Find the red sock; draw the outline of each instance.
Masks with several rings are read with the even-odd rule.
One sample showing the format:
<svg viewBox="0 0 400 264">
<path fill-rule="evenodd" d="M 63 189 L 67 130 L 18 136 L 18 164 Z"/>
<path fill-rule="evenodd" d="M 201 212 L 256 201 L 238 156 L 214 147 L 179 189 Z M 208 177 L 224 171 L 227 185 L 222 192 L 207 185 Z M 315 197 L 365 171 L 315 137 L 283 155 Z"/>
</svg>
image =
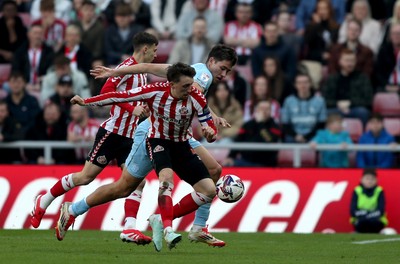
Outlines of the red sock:
<svg viewBox="0 0 400 264">
<path fill-rule="evenodd" d="M 57 197 L 62 195 L 68 191 L 64 190 L 62 183 L 62 179 L 60 179 L 50 190 L 50 192 L 53 197 Z"/>
<path fill-rule="evenodd" d="M 129 199 L 125 199 L 124 209 L 125 211 L 125 217 L 130 217 L 137 218 L 137 214 L 139 209 L 140 204 L 141 203 L 135 200 Z"/>
<path fill-rule="evenodd" d="M 182 198 L 178 203 L 174 205 L 173 210 L 173 219 L 181 217 L 192 212 L 196 210 L 199 206 L 194 200 L 191 193 L 189 193 L 189 194 Z"/>
<path fill-rule="evenodd" d="M 173 213 L 173 205 L 171 196 L 163 195 L 162 195 L 158 197 L 158 202 L 160 210 L 162 220 L 164 228 L 168 227 L 172 227 Z"/>
</svg>

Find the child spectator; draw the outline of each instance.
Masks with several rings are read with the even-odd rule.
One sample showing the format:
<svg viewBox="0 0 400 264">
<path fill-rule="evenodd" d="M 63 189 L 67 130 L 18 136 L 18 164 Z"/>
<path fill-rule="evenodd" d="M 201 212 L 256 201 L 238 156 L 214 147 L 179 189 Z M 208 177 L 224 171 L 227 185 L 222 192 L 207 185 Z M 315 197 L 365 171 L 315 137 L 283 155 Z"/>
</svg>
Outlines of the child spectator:
<svg viewBox="0 0 400 264">
<path fill-rule="evenodd" d="M 351 216 L 350 220 L 356 232 L 361 233 L 379 233 L 384 227 L 388 225 L 388 221 L 385 210 L 385 197 L 383 189 L 377 182 L 377 174 L 375 169 L 365 169 L 362 175 L 360 184 L 355 188 L 352 197 L 350 208 L 350 212 Z"/>
<path fill-rule="evenodd" d="M 342 118 L 340 115 L 336 114 L 329 115 L 327 120 L 326 129 L 318 131 L 316 136 L 312 139 L 310 145 L 312 149 L 315 149 L 317 144 L 340 144 L 342 149 L 346 149 L 347 145 L 352 143 L 349 133 L 347 131 L 343 131 Z M 321 155 L 320 166 L 327 168 L 345 168 L 349 167 L 349 162 L 348 155 L 347 151 L 334 150 L 332 151 L 322 151 Z"/>
<path fill-rule="evenodd" d="M 281 136 L 281 132 L 279 127 L 271 117 L 271 103 L 265 100 L 256 103 L 254 117 L 243 125 L 234 141 L 236 142 L 257 143 L 274 143 L 278 142 Z M 277 151 L 231 151 L 228 158 L 223 162 L 223 166 L 253 167 L 261 167 L 265 166 L 270 167 L 275 167 L 277 164 Z"/>
<path fill-rule="evenodd" d="M 272 91 L 268 85 L 268 80 L 265 76 L 261 75 L 254 79 L 253 87 L 251 93 L 251 98 L 245 102 L 244 113 L 244 122 L 248 121 L 254 117 L 254 113 L 255 107 L 260 101 L 266 100 L 270 101 L 271 112 L 270 114 L 276 123 L 279 123 L 280 113 L 280 105 L 278 101 L 274 99 L 271 95 Z"/>
<path fill-rule="evenodd" d="M 383 118 L 380 114 L 376 113 L 370 117 L 368 124 L 369 130 L 360 137 L 359 144 L 385 144 L 383 145 L 395 144 L 395 140 L 393 136 L 388 133 L 384 127 L 383 122 Z M 394 152 L 385 152 L 365 151 L 361 151 L 357 153 L 357 167 L 362 168 L 389 168 L 393 167 L 394 163 Z"/>
<path fill-rule="evenodd" d="M 295 79 L 295 83 L 296 93 L 286 98 L 286 99 L 281 110 L 281 119 L 284 131 L 284 136 L 285 142 L 305 143 L 309 141 L 316 133 L 318 129 L 323 128 L 326 120 L 326 107 L 324 99 L 320 96 L 315 95 L 312 88 L 311 79 L 307 74 L 298 74 Z"/>
</svg>

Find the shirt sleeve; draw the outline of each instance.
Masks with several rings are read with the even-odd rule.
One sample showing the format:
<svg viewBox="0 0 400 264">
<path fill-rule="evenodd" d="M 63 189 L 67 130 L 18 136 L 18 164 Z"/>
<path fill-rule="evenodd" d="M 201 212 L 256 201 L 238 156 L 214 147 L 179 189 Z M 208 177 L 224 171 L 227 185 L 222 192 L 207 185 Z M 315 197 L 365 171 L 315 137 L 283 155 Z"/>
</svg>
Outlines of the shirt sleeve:
<svg viewBox="0 0 400 264">
<path fill-rule="evenodd" d="M 197 112 L 199 122 L 203 128 L 207 127 L 211 127 L 214 131 L 216 135 L 217 133 L 217 129 L 215 125 L 212 117 L 211 112 L 206 102 L 205 98 L 197 89 L 193 88 L 191 95 L 193 103 L 194 106 Z"/>
</svg>

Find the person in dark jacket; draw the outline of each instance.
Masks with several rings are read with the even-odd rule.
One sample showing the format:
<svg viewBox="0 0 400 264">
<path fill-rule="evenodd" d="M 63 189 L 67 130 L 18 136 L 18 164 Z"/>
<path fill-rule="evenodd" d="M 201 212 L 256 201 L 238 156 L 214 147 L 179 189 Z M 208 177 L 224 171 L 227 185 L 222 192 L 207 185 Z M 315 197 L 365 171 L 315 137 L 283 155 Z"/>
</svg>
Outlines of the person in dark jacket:
<svg viewBox="0 0 400 264">
<path fill-rule="evenodd" d="M 380 114 L 376 113 L 371 116 L 368 123 L 369 130 L 362 135 L 359 141 L 359 144 L 385 144 L 383 145 L 395 144 L 395 138 L 386 131 L 383 124 L 383 118 Z M 389 168 L 393 167 L 394 163 L 394 152 L 385 152 L 365 151 L 361 151 L 357 153 L 357 167 L 362 168 L 366 168 L 370 167 L 377 168 Z"/>
<path fill-rule="evenodd" d="M 13 118 L 9 116 L 8 106 L 5 100 L 0 100 L 0 143 L 5 142 L 10 142 L 23 139 L 23 135 L 21 127 Z M 21 156 L 18 149 L 0 148 L 0 163 L 6 164 L 9 163 L 21 162 Z"/>
<path fill-rule="evenodd" d="M 260 101 L 256 106 L 254 116 L 255 117 L 243 125 L 234 141 L 235 142 L 258 143 L 273 143 L 278 142 L 281 136 L 281 130 L 271 117 L 271 105 L 269 101 Z M 231 151 L 227 159 L 223 163 L 224 166 L 251 167 L 273 167 L 277 165 L 277 151 Z"/>
<path fill-rule="evenodd" d="M 385 210 L 385 197 L 383 189 L 377 182 L 377 174 L 375 169 L 364 169 L 360 184 L 354 189 L 351 200 L 350 211 L 351 216 L 350 220 L 356 232 L 361 233 L 379 233 L 384 227 L 388 225 L 388 221 Z"/>
</svg>

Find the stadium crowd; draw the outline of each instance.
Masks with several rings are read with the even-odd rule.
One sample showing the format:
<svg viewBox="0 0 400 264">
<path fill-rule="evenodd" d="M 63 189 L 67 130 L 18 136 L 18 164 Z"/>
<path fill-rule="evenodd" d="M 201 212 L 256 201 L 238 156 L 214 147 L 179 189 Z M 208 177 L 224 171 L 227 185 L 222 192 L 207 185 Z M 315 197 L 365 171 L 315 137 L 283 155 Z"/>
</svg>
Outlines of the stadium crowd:
<svg viewBox="0 0 400 264">
<path fill-rule="evenodd" d="M 92 142 L 99 124 L 108 117 L 108 109 L 97 108 L 89 109 L 70 105 L 70 99 L 76 94 L 85 97 L 98 95 L 105 80 L 95 79 L 90 76 L 90 69 L 100 65 L 113 67 L 133 54 L 132 38 L 137 32 L 146 31 L 157 36 L 159 40 L 157 63 L 170 63 L 183 62 L 189 64 L 204 62 L 214 44 L 223 43 L 235 48 L 239 58 L 237 66 L 224 82 L 216 83 L 208 96 L 209 107 L 231 124 L 233 128 L 220 130 L 216 145 L 231 142 L 265 142 L 310 143 L 311 150 L 317 143 L 338 144 L 381 144 L 394 145 L 400 135 L 400 66 L 400 0 L 151 0 L 55 0 L 1 1 L 0 34 L 2 39 L 0 43 L 0 142 L 20 140 L 67 140 L 71 142 Z M 317 158 L 321 167 L 362 167 L 389 168 L 397 166 L 396 157 L 392 152 L 362 152 L 350 156 L 345 152 L 331 151 L 324 153 Z M 249 152 L 227 151 L 218 159 L 224 166 L 276 166 L 279 162 L 279 152 Z M 0 148 L 0 163 L 21 163 L 44 164 L 43 150 L 21 150 Z M 87 149 L 53 151 L 53 162 L 59 164 L 83 163 Z M 160 80 L 154 76 L 149 76 L 150 81 Z M 194 136 L 201 135 L 194 126 Z"/>
</svg>

